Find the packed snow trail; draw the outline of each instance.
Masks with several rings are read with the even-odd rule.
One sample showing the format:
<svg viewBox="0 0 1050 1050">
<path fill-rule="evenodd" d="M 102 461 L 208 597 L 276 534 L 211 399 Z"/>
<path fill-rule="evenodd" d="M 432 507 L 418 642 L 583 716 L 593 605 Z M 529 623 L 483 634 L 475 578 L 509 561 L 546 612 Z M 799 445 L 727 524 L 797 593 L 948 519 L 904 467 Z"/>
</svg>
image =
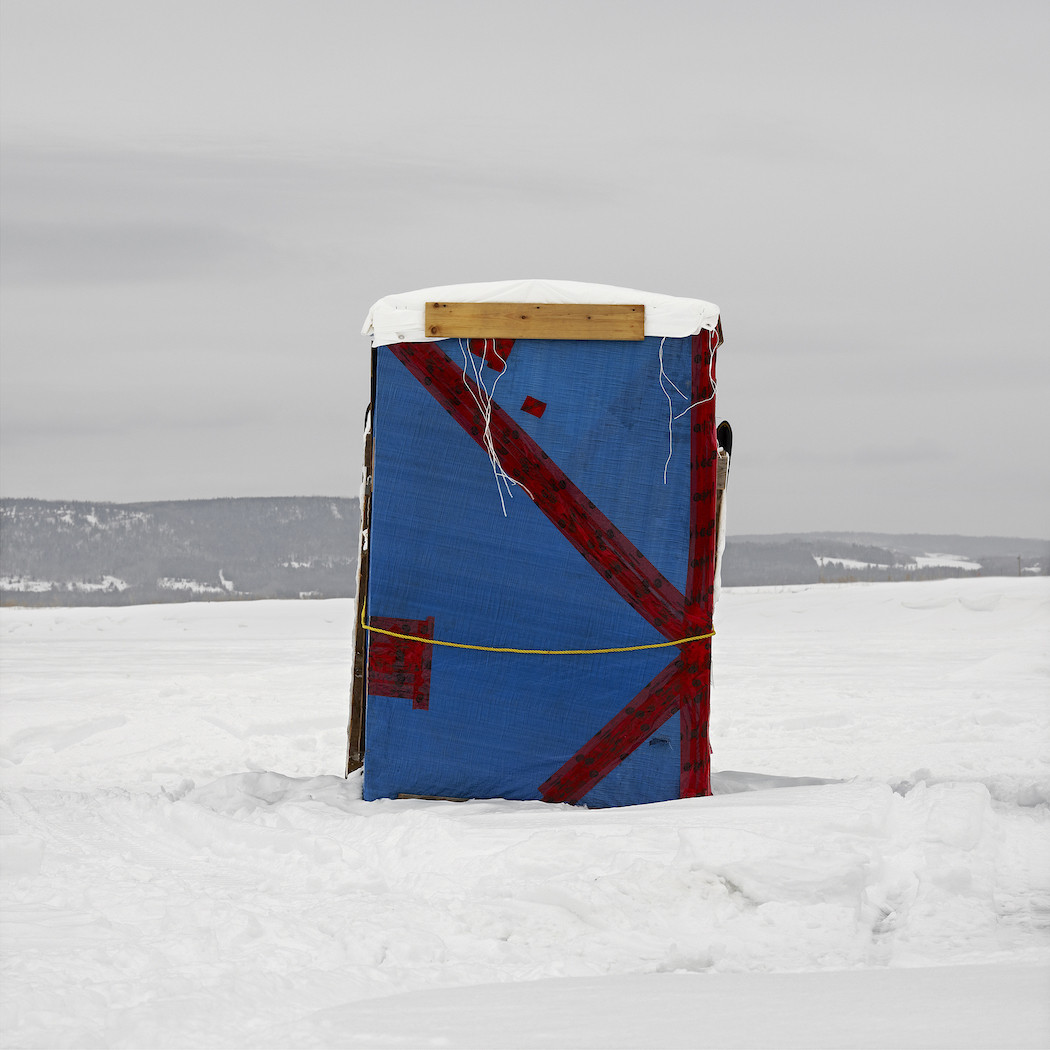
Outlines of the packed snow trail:
<svg viewBox="0 0 1050 1050">
<path fill-rule="evenodd" d="M 715 797 L 604 811 L 534 803 L 361 802 L 359 778 L 342 779 L 351 602 L 318 602 L 2 611 L 3 934 L 2 1037 L 4 1046 L 255 1046 L 472 1045 L 515 1015 L 537 1020 L 525 1044 L 504 1029 L 505 1045 L 638 1045 L 617 1007 L 633 977 L 640 1010 L 653 1006 L 652 1044 L 767 1045 L 757 995 L 781 1002 L 783 1045 L 842 1045 L 845 1006 L 814 1029 L 813 1002 L 834 995 L 860 1010 L 865 986 L 896 989 L 877 1029 L 857 1025 L 855 1045 L 946 1045 L 1047 1045 L 1050 1015 L 1033 991 L 1050 976 L 1050 714 L 1048 710 L 1050 586 L 1038 579 L 725 591 L 720 604 L 715 669 Z M 718 1029 L 719 1010 L 696 1011 L 714 986 L 718 1003 L 737 996 L 734 1027 Z M 968 1025 L 957 986 L 987 1023 Z M 944 1042 L 931 1042 L 936 1003 Z M 497 981 L 506 993 L 468 990 Z"/>
</svg>

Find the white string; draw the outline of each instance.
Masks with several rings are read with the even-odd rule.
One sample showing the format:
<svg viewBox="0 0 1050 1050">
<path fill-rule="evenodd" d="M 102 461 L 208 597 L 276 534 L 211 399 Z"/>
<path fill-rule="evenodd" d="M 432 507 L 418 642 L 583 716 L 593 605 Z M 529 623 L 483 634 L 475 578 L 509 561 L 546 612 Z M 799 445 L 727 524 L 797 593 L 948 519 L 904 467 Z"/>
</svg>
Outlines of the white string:
<svg viewBox="0 0 1050 1050">
<path fill-rule="evenodd" d="M 503 515 L 507 516 L 506 504 L 504 498 L 504 489 L 508 497 L 513 498 L 512 485 L 522 488 L 531 499 L 532 495 L 526 487 L 512 477 L 503 469 L 496 451 L 491 433 L 491 419 L 495 388 L 506 367 L 506 360 L 499 353 L 496 341 L 493 339 L 493 352 L 503 366 L 493 382 L 491 390 L 486 388 L 482 371 L 461 338 L 459 344 L 464 361 L 463 374 L 463 382 L 465 387 L 477 406 L 484 422 L 483 435 L 483 444 L 491 463 L 500 498 Z M 478 393 L 469 384 L 467 374 L 468 362 L 472 370 Z M 487 338 L 483 343 L 483 354 L 487 347 Z"/>
<path fill-rule="evenodd" d="M 677 387 L 665 374 L 663 360 L 663 349 L 666 336 L 661 339 L 659 350 L 659 381 L 660 387 L 668 402 L 669 409 L 668 424 L 668 438 L 669 452 L 664 466 L 663 481 L 666 486 L 667 472 L 673 453 L 673 433 L 672 428 L 673 418 L 673 404 L 671 396 L 664 385 L 665 377 L 681 396 L 681 392 Z"/>
<path fill-rule="evenodd" d="M 669 449 L 663 472 L 663 483 L 667 484 L 667 473 L 673 454 L 673 422 L 690 412 L 695 408 L 715 398 L 716 385 L 714 377 L 714 351 L 717 347 L 717 330 L 710 330 L 712 337 L 708 365 L 708 378 L 711 392 L 708 396 L 693 403 L 677 414 L 674 413 L 672 397 L 664 385 L 665 379 L 679 396 L 688 401 L 688 398 L 665 372 L 663 358 L 663 349 L 666 336 L 661 339 L 659 350 L 659 385 L 667 400 L 669 408 L 668 427 L 668 443 Z"/>
</svg>

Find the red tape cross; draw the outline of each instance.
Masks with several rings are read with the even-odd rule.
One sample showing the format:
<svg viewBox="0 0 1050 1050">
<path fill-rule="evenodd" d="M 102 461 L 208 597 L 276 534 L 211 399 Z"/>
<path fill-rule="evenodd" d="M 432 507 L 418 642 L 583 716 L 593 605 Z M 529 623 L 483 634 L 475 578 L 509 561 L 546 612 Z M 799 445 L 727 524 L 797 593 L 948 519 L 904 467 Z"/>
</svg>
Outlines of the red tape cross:
<svg viewBox="0 0 1050 1050">
<path fill-rule="evenodd" d="M 713 339 L 707 331 L 692 340 L 692 395 L 690 457 L 690 526 L 686 597 L 677 591 L 500 406 L 491 401 L 489 433 L 503 469 L 529 492 L 537 506 L 581 554 L 640 615 L 669 640 L 706 630 L 713 613 L 714 553 L 713 548 L 717 450 L 714 426 Z M 680 797 L 710 794 L 709 700 L 711 639 L 684 644 L 677 657 L 538 789 L 546 801 L 577 802 L 660 727 L 677 709 L 681 711 Z M 474 399 L 481 397 L 478 389 L 434 343 L 400 343 L 388 347 L 484 451 L 484 421 Z"/>
<path fill-rule="evenodd" d="M 492 401 L 489 431 L 502 468 L 530 493 L 536 505 L 583 556 L 636 611 L 669 640 L 682 637 L 686 622 L 686 598 L 657 570 L 499 405 Z M 475 397 L 482 397 L 477 387 L 434 343 L 400 343 L 388 347 L 483 450 L 485 422 L 470 392 L 464 389 L 464 382 Z"/>
</svg>

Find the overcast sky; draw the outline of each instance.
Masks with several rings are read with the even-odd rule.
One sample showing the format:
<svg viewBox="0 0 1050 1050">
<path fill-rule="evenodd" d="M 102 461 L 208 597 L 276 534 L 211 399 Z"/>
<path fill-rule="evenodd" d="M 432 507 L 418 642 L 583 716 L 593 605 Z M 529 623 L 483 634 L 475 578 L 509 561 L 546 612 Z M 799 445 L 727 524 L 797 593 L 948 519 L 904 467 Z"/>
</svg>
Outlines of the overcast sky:
<svg viewBox="0 0 1050 1050">
<path fill-rule="evenodd" d="M 824 529 L 1050 536 L 1049 222 L 1050 4 L 1035 3 L 431 2 L 3 0 L 0 65 L 2 118 L 2 495 L 130 501 L 242 495 L 357 494 L 370 353 L 359 329 L 372 301 L 385 294 L 438 284 L 535 276 L 601 282 L 711 300 L 720 306 L 727 340 L 719 356 L 718 414 L 736 429 L 729 528 L 738 533 Z"/>
</svg>

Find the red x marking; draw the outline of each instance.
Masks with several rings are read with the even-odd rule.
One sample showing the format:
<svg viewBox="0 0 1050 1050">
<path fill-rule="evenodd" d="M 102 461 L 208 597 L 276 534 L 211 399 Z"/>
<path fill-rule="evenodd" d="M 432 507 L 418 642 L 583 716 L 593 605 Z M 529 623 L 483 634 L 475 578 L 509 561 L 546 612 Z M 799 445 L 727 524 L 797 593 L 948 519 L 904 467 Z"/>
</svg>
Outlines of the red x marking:
<svg viewBox="0 0 1050 1050">
<path fill-rule="evenodd" d="M 717 450 L 714 426 L 713 354 L 718 338 L 707 331 L 693 337 L 690 461 L 690 526 L 686 596 L 677 591 L 502 408 L 492 401 L 488 431 L 503 470 L 527 490 L 538 507 L 578 551 L 639 614 L 670 641 L 709 630 L 713 610 L 715 499 Z M 538 789 L 546 801 L 576 802 L 656 731 L 676 710 L 681 710 L 681 798 L 710 793 L 709 700 L 710 639 L 683 644 L 677 657 Z M 485 422 L 475 400 L 482 392 L 434 343 L 392 343 L 390 350 L 483 450 Z"/>
</svg>

